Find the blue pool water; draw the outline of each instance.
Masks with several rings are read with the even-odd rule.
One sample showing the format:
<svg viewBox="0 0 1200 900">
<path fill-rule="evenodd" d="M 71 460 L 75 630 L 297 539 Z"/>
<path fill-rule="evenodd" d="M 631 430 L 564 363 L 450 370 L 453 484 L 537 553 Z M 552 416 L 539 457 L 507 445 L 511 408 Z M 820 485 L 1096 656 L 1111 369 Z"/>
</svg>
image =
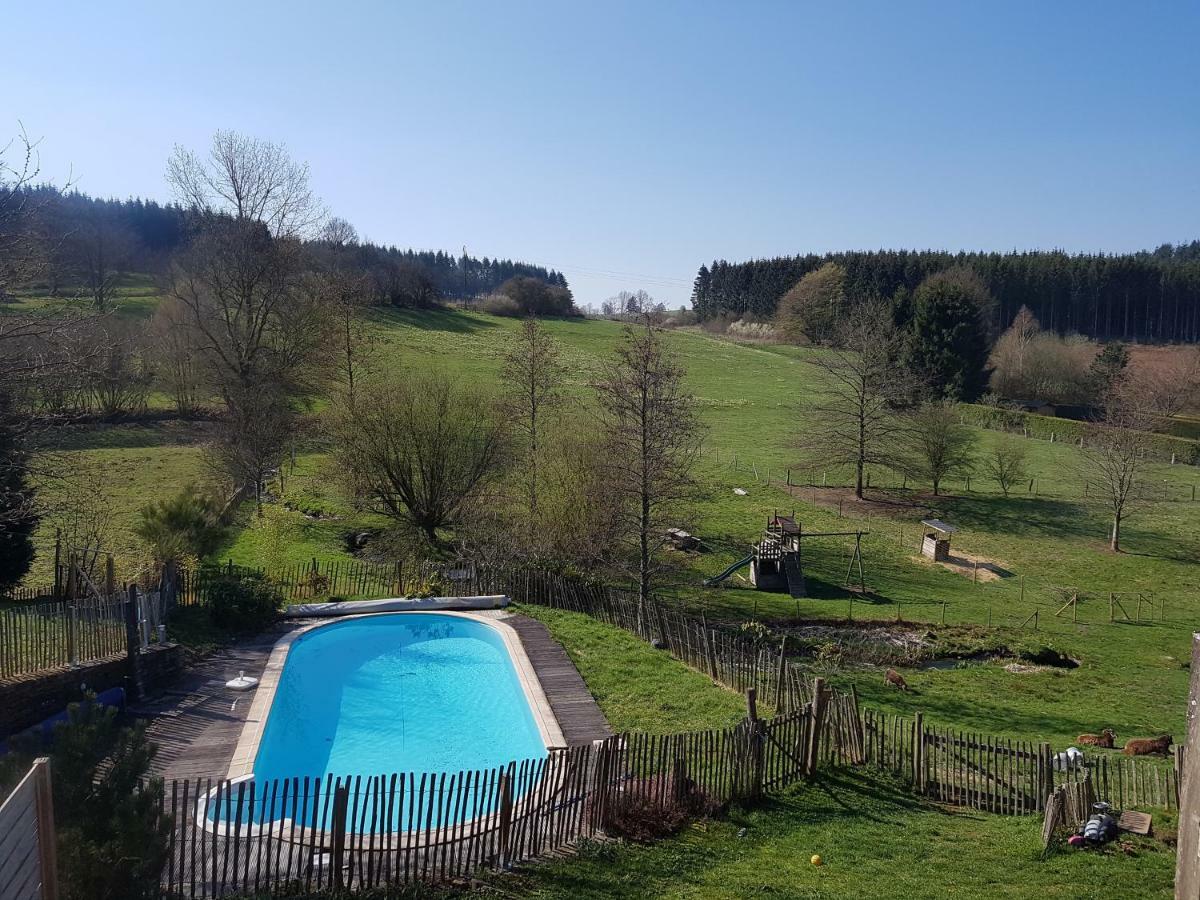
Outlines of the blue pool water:
<svg viewBox="0 0 1200 900">
<path fill-rule="evenodd" d="M 294 641 L 289 650 L 254 764 L 257 795 L 252 816 L 244 802 L 242 822 L 283 818 L 283 811 L 270 812 L 262 805 L 272 780 L 311 777 L 321 782 L 326 793 L 329 779 L 365 778 L 393 773 L 448 773 L 493 769 L 517 760 L 544 759 L 548 753 L 501 635 L 487 624 L 459 617 L 425 613 L 404 613 L 351 619 L 314 629 Z M 229 819 L 231 798 L 221 798 L 208 813 L 210 819 Z M 304 823 L 313 817 L 302 809 L 285 814 Z M 396 798 L 393 805 L 411 805 L 417 798 Z"/>
<path fill-rule="evenodd" d="M 253 768 L 256 781 L 301 775 L 374 775 L 396 772 L 453 772 L 491 768 L 515 760 L 546 756 L 546 749 L 501 635 L 489 625 L 458 617 L 419 612 L 349 619 L 316 629 L 296 639 L 289 651 Z"/>
</svg>

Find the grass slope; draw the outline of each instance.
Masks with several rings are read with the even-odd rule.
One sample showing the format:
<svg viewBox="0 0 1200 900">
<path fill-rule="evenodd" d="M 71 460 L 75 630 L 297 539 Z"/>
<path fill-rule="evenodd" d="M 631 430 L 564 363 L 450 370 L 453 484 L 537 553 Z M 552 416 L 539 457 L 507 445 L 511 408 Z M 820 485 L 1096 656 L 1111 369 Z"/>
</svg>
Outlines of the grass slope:
<svg viewBox="0 0 1200 900">
<path fill-rule="evenodd" d="M 674 838 L 652 845 L 607 844 L 594 847 L 573 858 L 533 867 L 497 881 L 505 895 L 538 898 L 688 898 L 694 900 L 739 897 L 817 898 L 851 897 L 870 898 L 1012 897 L 1087 898 L 1126 893 L 1149 897 L 1171 897 L 1175 860 L 1171 848 L 1152 838 L 1129 840 L 1127 850 L 1065 851 L 1042 860 L 1038 821 L 1034 818 L 1009 818 L 948 808 L 915 800 L 900 787 L 865 773 L 841 771 L 796 787 L 752 810 L 733 810 L 726 820 L 698 823 Z M 820 868 L 810 863 L 813 853 L 823 857 Z"/>
<path fill-rule="evenodd" d="M 981 644 L 1046 645 L 1080 660 L 1080 669 L 1015 675 L 994 664 L 906 673 L 915 694 L 884 692 L 877 670 L 839 672 L 836 677 L 857 682 L 866 701 L 900 711 L 923 708 L 931 719 L 960 727 L 1061 742 L 1110 725 L 1123 737 L 1162 731 L 1182 732 L 1191 626 L 1200 621 L 1200 601 L 1192 590 L 1200 572 L 1200 508 L 1188 501 L 1197 470 L 1183 466 L 1151 465 L 1151 478 L 1165 484 L 1174 500 L 1140 509 L 1128 522 L 1123 555 L 1105 550 L 1106 516 L 1092 498 L 1083 498 L 1083 460 L 1077 447 L 1026 440 L 1036 491 L 1003 498 L 985 481 L 949 485 L 950 496 L 931 498 L 897 487 L 891 474 L 873 471 L 874 495 L 887 503 L 861 509 L 849 503 L 838 517 L 836 495 L 780 484 L 794 458 L 794 437 L 809 426 L 802 402 L 820 385 L 811 349 L 737 343 L 696 332 L 670 332 L 666 339 L 682 359 L 708 431 L 701 471 L 709 495 L 686 526 L 703 537 L 709 552 L 680 558 L 681 574 L 671 592 L 680 602 L 730 622 L 759 617 L 781 626 L 801 620 L 843 620 L 852 612 L 842 587 L 848 543 L 838 538 L 806 541 L 806 569 L 814 597 L 797 603 L 785 595 L 748 591 L 735 575 L 727 589 L 703 589 L 699 582 L 746 553 L 772 509 L 795 509 L 806 530 L 871 529 L 864 543 L 869 594 L 853 605 L 854 620 L 906 621 L 997 626 L 980 635 Z M 344 534 L 381 523 L 356 513 L 336 492 L 323 454 L 301 453 L 284 499 L 264 520 L 244 513 L 219 557 L 252 564 L 280 565 L 346 557 Z M 468 381 L 493 391 L 503 355 L 520 322 L 463 311 L 428 312 L 374 311 L 369 320 L 379 367 L 449 368 Z M 588 381 L 620 337 L 620 325 L 602 320 L 547 321 L 546 326 L 562 346 L 572 395 L 589 403 Z M 959 526 L 955 547 L 996 561 L 1015 576 L 984 585 L 914 558 L 919 520 L 933 513 Z M 178 486 L 197 464 L 180 456 L 174 467 L 150 479 L 124 478 L 113 486 L 122 510 L 136 509 L 153 490 Z M 1108 624 L 1108 592 L 1122 592 L 1131 617 L 1139 590 L 1152 600 L 1143 617 L 1167 622 Z M 1055 616 L 1058 586 L 1080 589 L 1079 623 Z M 171 454 L 175 448 L 145 448 L 144 461 Z M 1017 628 L 1036 610 L 1039 630 Z M 980 431 L 983 453 L 998 436 Z M 810 474 L 793 468 L 793 480 L 805 482 Z M 827 472 L 831 485 L 841 474 Z"/>
</svg>

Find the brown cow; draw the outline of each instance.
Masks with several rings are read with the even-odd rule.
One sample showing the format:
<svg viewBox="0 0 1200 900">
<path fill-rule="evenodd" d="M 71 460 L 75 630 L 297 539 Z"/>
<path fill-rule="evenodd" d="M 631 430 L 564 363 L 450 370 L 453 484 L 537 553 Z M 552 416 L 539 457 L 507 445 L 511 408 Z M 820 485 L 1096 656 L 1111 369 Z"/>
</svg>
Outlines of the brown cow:
<svg viewBox="0 0 1200 900">
<path fill-rule="evenodd" d="M 1088 733 L 1079 735 L 1077 739 L 1077 743 L 1083 745 L 1089 745 L 1111 749 L 1115 747 L 1115 732 L 1110 728 L 1106 728 L 1099 734 L 1094 734 Z"/>
<path fill-rule="evenodd" d="M 893 686 L 903 691 L 908 691 L 908 686 L 905 680 L 896 670 L 890 668 L 885 671 L 885 683 Z"/>
<path fill-rule="evenodd" d="M 1122 752 L 1126 755 L 1134 756 L 1139 755 L 1150 755 L 1154 754 L 1167 755 L 1173 740 L 1172 736 L 1165 734 L 1153 739 L 1134 739 L 1127 742 Z"/>
</svg>

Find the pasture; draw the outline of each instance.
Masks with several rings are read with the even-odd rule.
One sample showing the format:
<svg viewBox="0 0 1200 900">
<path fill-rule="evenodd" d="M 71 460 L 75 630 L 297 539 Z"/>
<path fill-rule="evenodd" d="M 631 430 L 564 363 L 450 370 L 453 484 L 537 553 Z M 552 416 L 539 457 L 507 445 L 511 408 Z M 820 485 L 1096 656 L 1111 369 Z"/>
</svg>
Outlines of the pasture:
<svg viewBox="0 0 1200 900">
<path fill-rule="evenodd" d="M 695 331 L 675 331 L 667 339 L 685 366 L 707 431 L 699 469 L 706 491 L 693 520 L 678 523 L 702 538 L 705 552 L 678 555 L 679 573 L 666 592 L 682 604 L 732 624 L 757 618 L 783 630 L 835 622 L 919 623 L 901 629 L 919 635 L 923 645 L 905 674 L 913 693 L 886 691 L 870 650 L 858 655 L 801 639 L 838 681 L 856 683 L 865 702 L 903 713 L 923 708 L 928 719 L 964 728 L 1062 742 L 1109 725 L 1124 737 L 1182 730 L 1190 628 L 1200 617 L 1200 602 L 1194 596 L 1200 535 L 1200 508 L 1189 498 L 1200 475 L 1193 467 L 1153 464 L 1147 470 L 1164 499 L 1143 505 L 1128 519 L 1122 555 L 1106 550 L 1107 518 L 1093 496 L 1085 497 L 1083 457 L 1076 446 L 1025 439 L 1032 482 L 1007 498 L 978 474 L 967 484 L 954 478 L 937 499 L 885 470 L 873 471 L 868 504 L 857 504 L 838 488 L 846 474 L 800 468 L 794 447 L 798 434 L 810 427 L 804 403 L 819 386 L 818 370 L 808 363 L 814 350 L 780 345 L 743 344 Z M 338 493 L 320 445 L 301 443 L 283 495 L 261 519 L 246 504 L 218 557 L 271 568 L 348 558 L 345 535 L 384 523 L 358 512 Z M 373 311 L 368 318 L 374 368 L 417 370 L 441 366 L 485 390 L 494 390 L 503 354 L 520 322 L 471 312 Z M 79 437 L 76 452 L 117 476 L 107 480 L 115 547 L 135 548 L 126 531 L 140 505 L 205 473 L 195 436 L 166 440 L 159 429 L 130 425 Z M 867 593 L 854 598 L 843 588 L 848 544 L 836 538 L 805 542 L 805 567 L 813 597 L 802 600 L 752 590 L 736 576 L 722 588 L 702 588 L 701 581 L 747 553 L 768 515 L 774 510 L 794 511 L 806 530 L 863 530 Z M 620 336 L 621 325 L 609 321 L 559 320 L 545 323 L 562 346 L 570 396 L 579 405 L 591 403 L 588 383 Z M 958 526 L 954 548 L 994 562 L 1008 577 L 978 582 L 917 558 L 918 522 L 933 514 Z M 45 572 L 48 525 L 43 524 L 35 581 Z M 1036 663 L 1046 652 L 1078 663 L 1074 669 Z M 1054 615 L 1074 591 L 1080 595 L 1076 609 Z M 999 663 L 956 658 L 1013 654 Z M 1110 591 L 1118 595 L 1117 622 L 1110 623 Z M 980 430 L 982 455 L 998 435 Z"/>
</svg>

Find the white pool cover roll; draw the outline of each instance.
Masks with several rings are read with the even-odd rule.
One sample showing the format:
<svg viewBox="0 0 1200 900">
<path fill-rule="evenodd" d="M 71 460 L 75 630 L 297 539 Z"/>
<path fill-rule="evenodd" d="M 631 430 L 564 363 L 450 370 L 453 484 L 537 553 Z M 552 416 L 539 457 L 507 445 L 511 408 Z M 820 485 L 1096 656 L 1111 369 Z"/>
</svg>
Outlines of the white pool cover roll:
<svg viewBox="0 0 1200 900">
<path fill-rule="evenodd" d="M 326 602 L 291 605 L 286 608 L 285 615 L 289 617 L 323 617 L 381 612 L 456 610 L 475 610 L 498 609 L 507 606 L 511 600 L 505 595 L 483 596 L 403 598 L 393 598 L 370 600 Z"/>
</svg>

